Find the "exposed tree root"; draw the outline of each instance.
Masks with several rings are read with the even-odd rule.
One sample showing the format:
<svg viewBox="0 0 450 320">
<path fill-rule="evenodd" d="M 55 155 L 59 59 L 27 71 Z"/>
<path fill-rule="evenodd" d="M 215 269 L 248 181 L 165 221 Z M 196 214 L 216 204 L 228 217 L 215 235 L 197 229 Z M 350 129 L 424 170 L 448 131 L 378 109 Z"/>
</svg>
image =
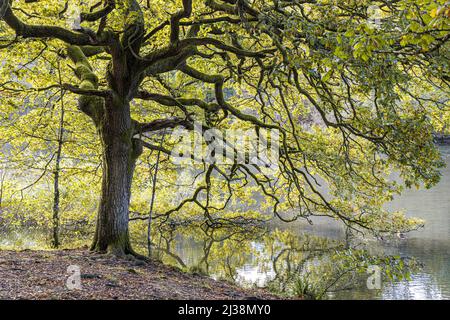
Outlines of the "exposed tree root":
<svg viewBox="0 0 450 320">
<path fill-rule="evenodd" d="M 108 248 L 101 248 L 94 242 L 90 248 L 90 252 L 98 254 L 104 254 L 113 256 L 121 259 L 132 260 L 137 260 L 142 261 L 149 262 L 152 260 L 148 257 L 138 253 L 133 249 L 129 243 L 123 248 L 116 246 L 108 246 Z"/>
</svg>

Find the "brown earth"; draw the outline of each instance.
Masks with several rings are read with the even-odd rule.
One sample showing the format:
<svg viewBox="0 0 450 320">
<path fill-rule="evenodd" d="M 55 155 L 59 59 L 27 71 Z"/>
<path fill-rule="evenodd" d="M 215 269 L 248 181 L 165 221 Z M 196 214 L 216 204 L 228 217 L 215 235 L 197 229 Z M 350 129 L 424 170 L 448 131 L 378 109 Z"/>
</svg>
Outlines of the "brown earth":
<svg viewBox="0 0 450 320">
<path fill-rule="evenodd" d="M 224 281 L 217 281 L 203 275 L 185 273 L 175 268 L 153 261 L 147 262 L 134 259 L 122 259 L 112 256 L 92 253 L 86 250 L 73 250 L 35 251 L 28 250 L 18 251 L 0 250 L 0 299 L 138 299 L 152 300 L 157 299 L 276 299 L 277 297 L 261 289 L 243 289 Z M 67 270 L 69 266 L 79 266 L 81 275 L 81 289 L 68 289 L 65 284 L 72 273 Z"/>
</svg>

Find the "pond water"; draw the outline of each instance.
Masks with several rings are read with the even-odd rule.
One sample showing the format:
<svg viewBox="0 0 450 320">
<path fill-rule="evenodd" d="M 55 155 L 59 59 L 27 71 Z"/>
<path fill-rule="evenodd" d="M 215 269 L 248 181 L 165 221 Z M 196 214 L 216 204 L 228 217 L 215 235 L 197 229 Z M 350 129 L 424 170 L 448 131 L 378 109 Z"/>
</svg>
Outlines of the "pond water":
<svg viewBox="0 0 450 320">
<path fill-rule="evenodd" d="M 367 295 L 372 298 L 389 299 L 450 299 L 450 146 L 441 147 L 442 156 L 447 166 L 442 169 L 442 176 L 439 184 L 428 190 L 423 189 L 417 190 L 407 190 L 387 206 L 392 210 L 404 209 L 407 215 L 422 218 L 426 221 L 425 227 L 417 231 L 410 232 L 404 240 L 397 241 L 390 243 L 378 243 L 377 247 L 389 254 L 398 254 L 402 256 L 413 256 L 424 265 L 422 270 L 412 275 L 410 281 L 404 281 L 391 283 L 386 283 L 380 292 L 367 292 L 355 291 L 344 294 L 339 298 L 358 298 Z"/>
<path fill-rule="evenodd" d="M 325 298 L 332 299 L 450 299 L 450 146 L 440 147 L 443 158 L 447 165 L 442 171 L 442 177 L 440 183 L 431 189 L 407 190 L 386 206 L 393 210 L 404 209 L 408 216 L 420 217 L 426 221 L 425 227 L 419 230 L 408 233 L 404 239 L 393 239 L 381 241 L 371 240 L 365 245 L 370 251 L 405 257 L 414 257 L 422 266 L 419 271 L 413 273 L 409 280 L 396 281 L 392 282 L 384 281 L 381 290 L 370 290 L 365 286 L 361 286 L 328 294 Z M 236 266 L 234 271 L 229 273 L 236 282 L 243 284 L 255 283 L 261 287 L 276 276 L 272 265 L 267 264 L 267 260 L 274 260 L 272 248 L 262 241 L 249 240 L 246 251 L 251 249 L 251 253 L 245 254 L 238 261 L 231 259 L 227 255 L 226 263 L 211 263 L 208 267 L 208 273 L 213 276 L 225 273 L 227 268 L 232 269 L 231 262 L 235 261 Z M 286 225 L 277 223 L 277 228 L 286 229 L 302 238 L 307 233 L 330 239 L 345 240 L 345 230 L 332 221 L 321 219 L 316 219 L 314 225 L 299 222 L 294 224 Z M 188 236 L 178 236 L 173 251 L 183 262 L 187 266 L 197 265 L 202 259 L 206 245 L 199 242 Z M 227 250 L 225 245 L 221 250 Z"/>
<path fill-rule="evenodd" d="M 344 240 L 346 236 L 345 230 L 335 222 L 325 218 L 315 219 L 313 225 L 302 222 L 285 224 L 278 222 L 270 227 L 271 232 L 255 237 L 245 232 L 236 236 L 241 240 L 210 241 L 203 239 L 200 232 L 191 232 L 176 235 L 167 245 L 160 242 L 158 246 L 167 249 L 161 258 L 165 261 L 192 271 L 205 272 L 213 277 L 230 279 L 240 284 L 264 286 L 279 278 L 280 269 L 291 269 L 302 264 L 306 261 L 314 263 L 315 256 L 304 252 L 304 247 L 313 248 L 313 252 L 324 245 L 319 239 L 329 239 L 331 244 Z M 412 273 L 410 280 L 394 281 L 383 281 L 381 290 L 368 290 L 366 285 L 354 286 L 328 293 L 321 298 L 334 299 L 450 299 L 450 146 L 440 147 L 443 158 L 447 165 L 442 171 L 441 182 L 431 189 L 407 190 L 386 206 L 393 210 L 403 209 L 410 216 L 423 218 L 426 222 L 425 227 L 407 234 L 404 239 L 391 239 L 382 241 L 366 240 L 364 244 L 365 248 L 372 252 L 405 257 L 414 257 L 422 266 L 419 271 Z M 19 234 L 20 240 L 13 237 L 0 237 L 0 246 L 17 245 L 18 241 L 23 242 L 21 247 L 32 247 L 36 245 L 34 237 Z"/>
</svg>

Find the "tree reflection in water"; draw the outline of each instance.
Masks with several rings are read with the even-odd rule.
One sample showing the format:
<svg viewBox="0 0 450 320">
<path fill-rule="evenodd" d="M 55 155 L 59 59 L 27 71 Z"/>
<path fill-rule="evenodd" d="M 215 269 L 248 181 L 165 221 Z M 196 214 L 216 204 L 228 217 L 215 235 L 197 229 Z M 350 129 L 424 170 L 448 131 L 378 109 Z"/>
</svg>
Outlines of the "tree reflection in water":
<svg viewBox="0 0 450 320">
<path fill-rule="evenodd" d="M 266 228 L 262 220 L 254 219 L 245 219 L 239 215 L 222 221 L 207 222 L 200 220 L 175 220 L 169 219 L 155 226 L 152 243 L 155 258 L 190 272 L 206 274 L 218 279 L 223 279 L 235 282 L 245 286 L 263 286 L 276 293 L 284 296 L 311 299 L 324 299 L 331 293 L 366 286 L 368 277 L 372 274 L 367 273 L 370 266 L 379 266 L 383 280 L 395 280 L 408 279 L 411 272 L 419 267 L 413 259 L 403 257 L 371 255 L 357 237 L 349 235 L 345 241 L 332 240 L 307 234 L 297 235 L 290 231 Z"/>
</svg>

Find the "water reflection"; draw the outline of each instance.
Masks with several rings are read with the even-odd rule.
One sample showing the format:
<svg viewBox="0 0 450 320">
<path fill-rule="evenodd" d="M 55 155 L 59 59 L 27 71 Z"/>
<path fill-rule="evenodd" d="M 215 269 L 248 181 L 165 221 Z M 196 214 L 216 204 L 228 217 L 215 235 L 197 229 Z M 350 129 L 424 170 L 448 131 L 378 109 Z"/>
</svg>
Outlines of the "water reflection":
<svg viewBox="0 0 450 320">
<path fill-rule="evenodd" d="M 202 232 L 201 228 L 191 227 L 175 237 L 170 237 L 173 242 L 159 247 L 155 245 L 158 257 L 167 263 L 175 264 L 192 272 L 197 272 L 207 274 L 217 279 L 224 279 L 231 280 L 245 286 L 267 286 L 271 291 L 290 297 L 300 297 L 312 299 L 326 298 L 329 293 L 345 292 L 365 287 L 367 278 L 367 266 L 378 265 L 394 277 L 398 277 L 409 272 L 413 265 L 412 261 L 398 257 L 380 259 L 376 256 L 365 250 L 349 248 L 345 241 L 338 241 L 306 234 L 298 235 L 288 230 L 272 229 L 255 229 L 251 232 L 245 232 L 245 236 L 238 233 L 226 237 L 224 241 L 219 239 L 226 233 L 222 230 L 217 230 L 222 235 L 215 238 Z"/>
<path fill-rule="evenodd" d="M 289 224 L 276 223 L 270 232 L 261 231 L 259 235 L 248 235 L 237 240 L 232 238 L 225 241 L 202 240 L 199 235 L 193 236 L 189 234 L 177 235 L 174 244 L 168 244 L 165 249 L 164 259 L 199 272 L 207 273 L 217 278 L 227 278 L 245 285 L 254 284 L 261 286 L 278 286 L 277 290 L 288 292 L 297 292 L 309 284 L 290 281 L 294 275 L 309 273 L 308 266 L 317 265 L 320 257 L 329 259 L 332 252 L 345 250 L 346 231 L 338 225 L 326 219 L 316 219 L 313 226 L 301 222 Z M 388 205 L 388 209 L 395 210 L 404 209 L 408 216 L 420 217 L 426 220 L 425 228 L 409 233 L 405 239 L 390 239 L 385 241 L 365 240 L 363 245 L 371 254 L 397 255 L 401 257 L 415 257 L 422 266 L 419 272 L 414 272 L 409 280 L 393 281 L 384 281 L 381 290 L 368 290 L 358 278 L 362 276 L 353 273 L 329 289 L 323 298 L 336 299 L 450 299 L 450 195 L 450 147 L 442 147 L 441 151 L 447 167 L 443 169 L 441 183 L 429 190 L 408 190 Z M 332 283 L 335 270 L 325 267 L 319 271 L 318 277 L 328 278 Z"/>
<path fill-rule="evenodd" d="M 344 273 L 356 266 L 351 257 L 361 258 L 358 252 L 346 256 L 348 244 L 348 233 L 338 224 L 330 219 L 322 218 L 314 219 L 313 226 L 305 222 L 286 223 L 274 222 L 269 226 L 269 230 L 254 227 L 232 230 L 223 229 L 208 233 L 200 228 L 177 228 L 165 230 L 162 237 L 156 238 L 154 255 L 167 262 L 193 272 L 208 274 L 216 278 L 225 278 L 247 286 L 255 285 L 264 286 L 281 293 L 312 298 L 317 297 L 332 299 L 450 299 L 450 147 L 442 147 L 441 151 L 447 167 L 443 169 L 441 183 L 429 190 L 408 190 L 386 206 L 391 210 L 404 209 L 408 216 L 424 218 L 426 222 L 425 228 L 407 234 L 405 239 L 396 238 L 379 241 L 372 239 L 360 239 L 358 244 L 372 255 L 390 255 L 404 257 L 414 257 L 423 266 L 412 273 L 410 279 L 390 282 L 385 279 L 380 290 L 368 290 L 365 282 L 367 275 L 356 270 Z M 0 246 L 30 248 L 41 246 L 46 240 L 39 241 L 38 234 L 20 232 L 4 235 L 0 239 Z M 142 241 L 145 250 L 146 239 Z"/>
</svg>

